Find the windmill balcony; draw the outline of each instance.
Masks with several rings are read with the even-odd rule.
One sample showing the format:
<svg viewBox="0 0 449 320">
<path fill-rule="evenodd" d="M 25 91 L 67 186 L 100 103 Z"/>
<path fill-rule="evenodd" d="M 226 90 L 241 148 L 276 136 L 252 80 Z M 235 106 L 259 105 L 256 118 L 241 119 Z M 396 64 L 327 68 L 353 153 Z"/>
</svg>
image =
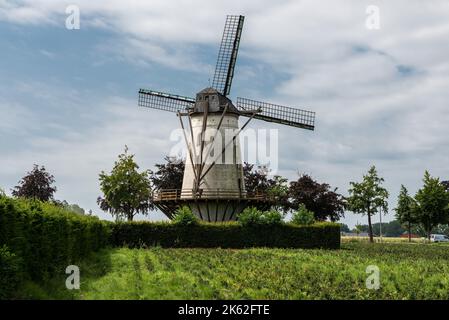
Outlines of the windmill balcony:
<svg viewBox="0 0 449 320">
<path fill-rule="evenodd" d="M 253 200 L 266 201 L 270 201 L 275 200 L 271 196 L 264 192 L 239 192 L 234 189 L 213 189 L 201 190 L 197 192 L 193 190 L 189 189 L 162 189 L 154 192 L 153 197 L 153 202 L 176 201 L 188 200 L 186 201 L 195 200 L 206 199 L 210 200 L 214 199 L 227 199 L 231 200 L 238 199 Z"/>
</svg>

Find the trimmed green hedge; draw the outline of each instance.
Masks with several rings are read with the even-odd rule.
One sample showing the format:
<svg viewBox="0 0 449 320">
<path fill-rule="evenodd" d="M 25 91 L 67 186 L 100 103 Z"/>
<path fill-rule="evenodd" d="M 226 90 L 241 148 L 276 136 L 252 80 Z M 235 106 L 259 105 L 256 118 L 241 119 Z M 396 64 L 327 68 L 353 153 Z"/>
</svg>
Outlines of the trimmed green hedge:
<svg viewBox="0 0 449 320">
<path fill-rule="evenodd" d="M 7 246 L 0 246 L 0 300 L 5 299 L 11 297 L 22 279 L 21 259 L 11 252 Z"/>
<path fill-rule="evenodd" d="M 109 244 L 110 228 L 110 223 L 102 221 L 95 217 L 78 215 L 62 208 L 48 203 L 21 199 L 14 199 L 6 197 L 0 197 L 0 247 L 7 246 L 10 252 L 17 256 L 21 261 L 21 268 L 27 276 L 34 280 L 46 279 L 57 273 L 63 273 L 66 267 L 77 262 L 91 252 L 99 249 Z"/>
<path fill-rule="evenodd" d="M 215 247 L 230 248 L 263 247 L 290 248 L 321 248 L 336 249 L 340 248 L 340 228 L 338 224 L 325 222 L 304 226 L 289 224 L 270 226 L 246 227 L 242 226 L 237 223 L 229 223 L 217 224 L 201 223 L 197 225 L 186 226 L 170 223 L 134 222 L 113 224 L 111 239 L 113 245 L 136 247 L 157 245 L 163 247 L 188 247 L 211 248 Z"/>
</svg>

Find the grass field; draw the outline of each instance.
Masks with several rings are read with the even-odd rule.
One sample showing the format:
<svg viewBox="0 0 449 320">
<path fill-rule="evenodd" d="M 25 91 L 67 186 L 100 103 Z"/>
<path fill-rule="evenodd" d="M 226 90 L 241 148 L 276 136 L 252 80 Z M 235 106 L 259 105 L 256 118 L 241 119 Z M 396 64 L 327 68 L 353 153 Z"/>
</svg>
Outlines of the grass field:
<svg viewBox="0 0 449 320">
<path fill-rule="evenodd" d="M 65 290 L 65 274 L 43 285 L 27 282 L 20 291 L 21 298 L 53 299 L 449 299 L 449 245 L 395 243 L 371 244 L 353 241 L 343 243 L 342 250 L 255 249 L 236 250 L 220 249 L 163 249 L 159 248 L 141 249 L 116 248 L 104 250 L 80 264 L 81 276 L 81 290 Z M 367 289 L 365 283 L 367 276 L 366 269 L 367 265 L 377 265 L 380 270 L 380 290 Z"/>
</svg>

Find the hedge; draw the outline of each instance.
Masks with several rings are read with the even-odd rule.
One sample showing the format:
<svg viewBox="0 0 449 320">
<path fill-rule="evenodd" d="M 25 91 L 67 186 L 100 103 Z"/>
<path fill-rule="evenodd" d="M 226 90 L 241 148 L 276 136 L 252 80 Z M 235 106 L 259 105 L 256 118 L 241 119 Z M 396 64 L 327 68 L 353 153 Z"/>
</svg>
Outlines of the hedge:
<svg viewBox="0 0 449 320">
<path fill-rule="evenodd" d="M 67 266 L 75 263 L 88 254 L 109 244 L 110 228 L 110 223 L 102 221 L 95 217 L 79 215 L 52 204 L 29 200 L 0 197 L 0 247 L 7 246 L 9 251 L 21 260 L 21 268 L 26 276 L 34 280 L 42 280 L 47 279 L 53 275 L 64 271 Z"/>
<path fill-rule="evenodd" d="M 0 246 L 0 300 L 10 298 L 14 293 L 22 278 L 21 259 L 11 252 L 7 246 Z"/>
<path fill-rule="evenodd" d="M 340 248 L 340 225 L 333 223 L 323 222 L 305 226 L 300 226 L 287 223 L 279 225 L 269 226 L 246 227 L 234 222 L 221 224 L 201 223 L 197 225 L 186 226 L 170 223 L 138 222 L 115 223 L 112 227 L 111 243 L 115 246 L 141 247 L 142 246 L 183 247 L 214 248 L 214 247 L 229 248 L 264 247 L 289 248 L 317 248 L 336 249 Z"/>
</svg>

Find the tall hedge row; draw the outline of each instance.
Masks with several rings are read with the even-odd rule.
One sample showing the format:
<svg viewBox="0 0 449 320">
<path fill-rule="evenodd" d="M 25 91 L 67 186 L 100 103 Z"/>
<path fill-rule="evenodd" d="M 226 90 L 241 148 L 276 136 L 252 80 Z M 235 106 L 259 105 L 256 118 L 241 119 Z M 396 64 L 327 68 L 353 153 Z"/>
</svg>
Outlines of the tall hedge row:
<svg viewBox="0 0 449 320">
<path fill-rule="evenodd" d="M 55 274 L 63 272 L 68 265 L 75 263 L 92 251 L 108 245 L 110 234 L 110 223 L 102 221 L 95 217 L 79 215 L 48 203 L 44 203 L 37 201 L 0 197 L 0 248 L 3 248 L 2 261 L 8 261 L 12 258 L 6 255 L 7 250 L 20 260 L 20 265 L 23 273 L 32 279 L 39 280 L 45 279 Z"/>
<path fill-rule="evenodd" d="M 158 245 L 162 247 L 190 247 L 211 248 L 215 247 L 230 248 L 263 247 L 292 248 L 319 248 L 336 249 L 340 248 L 340 225 L 332 223 L 317 223 L 312 225 L 302 226 L 290 224 L 285 224 L 270 226 L 245 227 L 235 223 L 214 224 L 204 223 L 187 226 L 170 223 L 132 222 L 113 224 L 111 239 L 113 246 L 128 246 L 133 247 Z"/>
</svg>

